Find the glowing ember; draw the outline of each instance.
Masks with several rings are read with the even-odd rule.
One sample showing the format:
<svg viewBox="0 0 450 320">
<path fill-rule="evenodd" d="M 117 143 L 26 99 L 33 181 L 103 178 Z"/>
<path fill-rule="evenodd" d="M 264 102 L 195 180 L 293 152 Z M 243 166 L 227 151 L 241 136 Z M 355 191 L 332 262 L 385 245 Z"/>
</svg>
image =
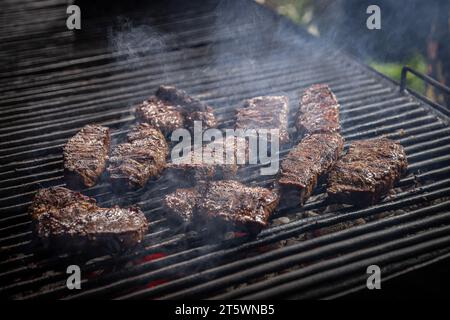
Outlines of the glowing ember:
<svg viewBox="0 0 450 320">
<path fill-rule="evenodd" d="M 140 264 L 152 261 L 166 257 L 166 254 L 161 252 L 162 253 L 155 253 L 147 255 L 137 261 L 136 264 Z"/>
</svg>

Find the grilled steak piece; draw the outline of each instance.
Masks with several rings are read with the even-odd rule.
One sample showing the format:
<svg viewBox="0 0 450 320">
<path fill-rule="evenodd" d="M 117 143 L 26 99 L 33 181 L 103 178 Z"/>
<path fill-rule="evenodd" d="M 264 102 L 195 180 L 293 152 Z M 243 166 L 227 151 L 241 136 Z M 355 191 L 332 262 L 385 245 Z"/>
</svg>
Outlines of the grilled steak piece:
<svg viewBox="0 0 450 320">
<path fill-rule="evenodd" d="M 398 143 L 385 138 L 372 139 L 357 141 L 351 144 L 347 153 L 336 164 L 329 177 L 328 194 L 331 200 L 352 204 L 361 205 L 370 205 L 375 203 L 392 188 L 401 175 L 407 169 L 407 158 L 403 147 Z"/>
<path fill-rule="evenodd" d="M 219 142 L 214 141 L 205 145 L 198 149 L 194 149 L 181 157 L 173 160 L 168 165 L 169 172 L 178 175 L 182 175 L 186 180 L 193 181 L 216 179 L 234 179 L 237 174 L 239 165 L 238 164 L 239 159 L 245 160 L 246 155 L 247 145 L 245 138 L 237 137 L 227 137 Z M 227 159 L 227 150 L 229 150 L 233 158 Z"/>
<path fill-rule="evenodd" d="M 157 178 L 166 166 L 166 158 L 169 151 L 165 138 L 159 129 L 155 128 L 148 124 L 144 123 L 134 128 L 128 135 L 128 143 L 124 143 L 117 146 L 113 149 L 109 163 L 108 170 L 113 185 L 116 190 L 134 189 L 144 186 L 150 178 Z"/>
<path fill-rule="evenodd" d="M 172 86 L 167 86 L 161 85 L 156 93 L 156 97 L 162 100 L 174 105 L 178 105 L 181 109 L 185 118 L 185 123 L 191 130 L 193 127 L 193 121 L 202 121 L 203 127 L 210 128 L 217 126 L 217 122 L 214 115 L 212 108 L 199 100 L 190 96 L 184 91 L 176 88 Z"/>
<path fill-rule="evenodd" d="M 207 111 L 207 105 L 199 100 L 194 98 L 190 96 L 184 91 L 177 88 L 173 86 L 161 85 L 156 92 L 156 96 L 160 99 L 171 102 L 174 104 L 182 106 L 189 112 L 198 111 Z"/>
<path fill-rule="evenodd" d="M 236 129 L 279 129 L 279 140 L 281 145 L 288 143 L 290 139 L 288 131 L 288 98 L 285 96 L 263 96 L 245 100 L 243 103 L 243 107 L 238 109 L 236 113 Z"/>
<path fill-rule="evenodd" d="M 222 228 L 221 223 L 225 227 L 229 227 L 240 230 L 244 230 L 254 234 L 259 232 L 262 228 L 266 227 L 270 216 L 278 204 L 279 199 L 278 192 L 260 187 L 248 187 L 236 181 L 230 180 L 224 181 L 215 181 L 210 183 L 204 195 L 197 208 L 197 212 L 209 225 L 214 224 Z"/>
<path fill-rule="evenodd" d="M 226 231 L 230 229 L 237 230 L 243 230 L 253 234 L 258 233 L 262 228 L 266 227 L 270 216 L 275 209 L 279 201 L 278 192 L 260 187 L 248 187 L 236 181 L 230 180 L 224 180 L 222 181 L 213 181 L 204 186 L 187 189 L 179 189 L 173 194 L 166 196 L 165 201 L 166 208 L 169 208 L 169 212 L 183 217 L 188 217 L 188 221 L 196 220 L 206 225 L 208 229 Z"/>
<path fill-rule="evenodd" d="M 282 188 L 283 199 L 285 196 L 289 201 L 293 201 L 297 204 L 303 204 L 310 195 L 317 184 L 318 179 L 329 171 L 339 156 L 343 149 L 343 138 L 337 133 L 325 133 L 321 134 L 314 134 L 305 138 L 294 148 L 289 153 L 286 158 L 281 162 L 281 176 L 278 182 Z"/>
<path fill-rule="evenodd" d="M 147 100 L 137 107 L 136 112 L 137 117 L 141 122 L 145 122 L 150 124 L 155 127 L 160 129 L 165 135 L 168 135 L 176 129 L 184 127 L 185 122 L 185 118 L 179 106 L 170 102 L 165 101 L 153 96 Z"/>
<path fill-rule="evenodd" d="M 200 193 L 198 188 L 180 188 L 173 193 L 169 194 L 164 197 L 164 206 L 166 210 L 169 214 L 169 217 L 175 220 L 184 224 L 188 224 L 193 222 L 194 218 L 194 212 L 196 205 L 200 198 Z"/>
<path fill-rule="evenodd" d="M 64 171 L 67 184 L 75 189 L 84 186 L 90 187 L 94 186 L 106 167 L 110 145 L 110 136 L 108 128 L 98 125 L 87 125 L 79 131 L 76 135 L 69 139 L 63 150 L 64 162 Z"/>
<path fill-rule="evenodd" d="M 80 193 L 61 187 L 42 189 L 38 191 L 29 210 L 37 235 L 46 245 L 67 248 L 75 248 L 84 249 L 86 245 L 94 247 L 99 247 L 115 251 L 131 247 L 141 242 L 148 227 L 148 223 L 142 211 L 136 207 L 126 208 L 120 208 L 116 206 L 111 208 L 101 208 L 96 205 L 95 199 L 85 196 Z"/>
<path fill-rule="evenodd" d="M 185 117 L 186 121 L 185 122 L 188 129 L 192 131 L 194 127 L 194 122 L 197 121 L 202 123 L 202 126 L 203 130 L 209 128 L 213 128 L 217 127 L 217 121 L 214 115 L 213 110 L 211 107 L 207 107 L 207 111 L 198 111 L 190 112 L 186 113 Z"/>
<path fill-rule="evenodd" d="M 339 116 L 339 104 L 335 96 L 327 85 L 321 84 L 316 84 L 305 90 L 300 101 L 300 106 L 296 121 L 296 126 L 299 136 L 309 135 L 316 133 L 332 133 L 340 131 Z"/>
</svg>

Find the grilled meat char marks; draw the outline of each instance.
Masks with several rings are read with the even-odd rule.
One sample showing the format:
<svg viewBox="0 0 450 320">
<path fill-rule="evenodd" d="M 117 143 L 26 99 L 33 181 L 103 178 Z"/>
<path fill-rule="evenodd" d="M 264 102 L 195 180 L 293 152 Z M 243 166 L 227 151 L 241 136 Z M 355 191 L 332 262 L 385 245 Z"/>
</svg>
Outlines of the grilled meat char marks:
<svg viewBox="0 0 450 320">
<path fill-rule="evenodd" d="M 188 224 L 193 222 L 194 216 L 194 212 L 196 205 L 200 198 L 201 194 L 197 188 L 180 188 L 173 193 L 166 195 L 164 199 L 164 205 L 166 210 L 169 214 L 169 217 L 175 220 L 184 224 Z"/>
<path fill-rule="evenodd" d="M 335 96 L 327 85 L 321 84 L 316 84 L 305 90 L 300 100 L 300 106 L 296 121 L 296 126 L 299 136 L 303 136 L 318 133 L 331 133 L 340 131 L 339 114 L 339 104 Z"/>
<path fill-rule="evenodd" d="M 236 115 L 236 129 L 279 129 L 279 140 L 281 145 L 288 143 L 290 139 L 288 131 L 288 98 L 285 96 L 263 96 L 245 100 L 243 103 L 243 107 L 238 109 Z"/>
<path fill-rule="evenodd" d="M 245 138 L 237 137 L 227 137 L 222 140 L 214 141 L 204 145 L 200 148 L 192 150 L 178 159 L 172 159 L 172 162 L 168 164 L 168 170 L 176 174 L 180 174 L 190 180 L 198 181 L 212 179 L 235 179 L 239 168 L 238 159 L 245 159 L 248 146 Z M 227 160 L 227 150 L 232 158 Z"/>
<path fill-rule="evenodd" d="M 205 219 L 209 225 L 216 222 L 222 223 L 227 226 L 241 230 L 245 230 L 251 233 L 257 233 L 263 228 L 267 226 L 270 215 L 275 209 L 278 203 L 279 199 L 277 192 L 261 187 L 249 187 L 235 181 L 217 181 L 210 183 L 202 201 L 198 205 L 197 210 L 202 219 Z"/>
<path fill-rule="evenodd" d="M 170 134 L 174 129 L 186 127 L 192 131 L 195 121 L 201 121 L 204 128 L 212 128 L 217 126 L 217 122 L 212 108 L 199 100 L 190 96 L 184 91 L 171 86 L 165 86 L 161 85 L 158 89 L 155 95 L 142 103 L 136 110 L 137 118 L 144 122 L 149 123 L 158 128 L 166 135 Z"/>
<path fill-rule="evenodd" d="M 155 127 L 160 129 L 166 136 L 175 130 L 175 129 L 184 127 L 185 121 L 184 117 L 178 106 L 166 101 L 160 99 L 155 96 L 152 96 L 147 100 L 137 107 L 136 112 L 137 117 L 140 121 L 148 123 Z"/>
<path fill-rule="evenodd" d="M 90 187 L 94 186 L 106 167 L 110 145 L 110 134 L 108 128 L 98 125 L 87 125 L 79 131 L 76 135 L 69 139 L 63 150 L 64 162 L 64 171 L 67 184 L 74 188 L 79 188 L 83 186 Z"/>
<path fill-rule="evenodd" d="M 142 241 L 148 227 L 148 223 L 143 213 L 137 207 L 125 208 L 120 208 L 116 206 L 111 208 L 101 208 L 96 205 L 95 199 L 85 196 L 80 193 L 61 187 L 46 188 L 38 191 L 29 210 L 31 216 L 39 238 L 49 245 L 78 248 L 83 249 L 85 244 L 104 247 L 108 249 L 124 249 L 135 245 Z"/>
<path fill-rule="evenodd" d="M 174 104 L 179 105 L 184 107 L 186 111 L 191 112 L 197 111 L 204 112 L 208 110 L 208 106 L 204 103 L 197 99 L 190 96 L 184 91 L 176 88 L 175 86 L 160 85 L 155 95 L 160 99 L 171 102 Z"/>
<path fill-rule="evenodd" d="M 108 169 L 112 183 L 116 189 L 135 189 L 144 186 L 149 179 L 158 177 L 165 167 L 166 163 L 166 158 L 169 151 L 165 138 L 159 129 L 153 127 L 147 123 L 143 123 L 134 128 L 128 135 L 128 143 L 124 143 L 117 146 L 113 149 L 110 159 Z"/>
<path fill-rule="evenodd" d="M 201 121 L 204 128 L 212 128 L 217 126 L 217 122 L 213 112 L 212 108 L 199 100 L 190 96 L 184 91 L 176 88 L 172 86 L 161 85 L 157 90 L 156 95 L 158 98 L 180 106 L 183 114 L 185 118 L 185 123 L 188 128 L 192 130 L 194 125 L 194 121 Z"/>
<path fill-rule="evenodd" d="M 230 228 L 234 230 L 243 230 L 255 234 L 268 225 L 268 221 L 270 216 L 277 206 L 279 199 L 278 192 L 260 187 L 248 187 L 236 181 L 230 180 L 223 180 L 221 181 L 213 181 L 204 186 L 187 189 L 178 189 L 176 192 L 165 197 L 165 205 L 169 210 L 171 214 L 180 216 L 180 220 L 187 216 L 191 220 L 200 221 L 213 230 L 217 228 L 221 230 Z"/>
<path fill-rule="evenodd" d="M 343 149 L 343 138 L 337 133 L 322 133 L 305 137 L 296 147 L 291 150 L 281 164 L 281 174 L 279 182 L 283 192 L 283 197 L 292 201 L 303 204 L 310 195 L 317 184 L 318 179 L 329 171 L 339 156 Z"/>
<path fill-rule="evenodd" d="M 398 143 L 385 138 L 356 141 L 351 144 L 347 153 L 336 164 L 329 176 L 328 195 L 332 200 L 350 204 L 363 205 L 370 205 L 375 203 L 393 187 L 407 167 L 407 158 L 403 147 Z"/>
</svg>

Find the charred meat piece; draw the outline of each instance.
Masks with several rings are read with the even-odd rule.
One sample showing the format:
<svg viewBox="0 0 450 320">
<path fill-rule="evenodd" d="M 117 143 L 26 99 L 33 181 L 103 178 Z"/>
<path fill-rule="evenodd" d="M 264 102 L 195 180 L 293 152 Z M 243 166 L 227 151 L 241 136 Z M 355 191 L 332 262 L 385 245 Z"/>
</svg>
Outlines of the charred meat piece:
<svg viewBox="0 0 450 320">
<path fill-rule="evenodd" d="M 270 216 L 275 209 L 279 201 L 278 192 L 260 187 L 248 187 L 236 181 L 228 180 L 210 182 L 206 186 L 202 185 L 202 191 L 197 187 L 189 189 L 179 189 L 173 194 L 166 196 L 165 201 L 166 208 L 169 208 L 169 212 L 183 217 L 189 217 L 190 222 L 194 219 L 204 224 L 211 230 L 215 230 L 228 231 L 229 229 L 238 230 L 242 230 L 254 234 L 258 233 L 262 228 L 266 227 Z"/>
<path fill-rule="evenodd" d="M 193 180 L 197 181 L 201 180 L 218 179 L 234 179 L 237 174 L 240 160 L 244 164 L 248 145 L 245 138 L 228 136 L 224 139 L 219 141 L 214 141 L 191 151 L 177 159 L 172 159 L 172 161 L 168 166 L 169 172 L 186 177 L 186 180 Z M 226 157 L 228 153 L 229 158 Z"/>
<path fill-rule="evenodd" d="M 279 199 L 278 192 L 260 187 L 248 187 L 236 181 L 228 180 L 211 182 L 208 187 L 197 208 L 197 213 L 200 215 L 201 219 L 206 221 L 209 225 L 214 224 L 219 227 L 230 227 L 234 229 L 247 231 L 254 234 L 260 232 L 262 228 L 266 227 L 270 216 L 278 204 Z"/>
<path fill-rule="evenodd" d="M 136 117 L 142 122 L 148 123 L 155 127 L 160 129 L 166 136 L 170 135 L 175 129 L 186 127 L 193 131 L 194 121 L 201 121 L 204 128 L 210 128 L 218 126 L 213 111 L 213 109 L 197 99 L 190 96 L 184 91 L 171 86 L 160 86 L 155 94 L 141 104 L 136 109 Z"/>
<path fill-rule="evenodd" d="M 61 187 L 42 189 L 38 191 L 29 210 L 38 236 L 46 245 L 59 247 L 84 249 L 86 245 L 94 247 L 99 247 L 114 251 L 129 248 L 141 242 L 148 227 L 148 223 L 142 211 L 136 207 L 126 208 L 120 208 L 116 206 L 111 208 L 101 208 L 96 205 L 95 199 L 85 196 L 80 193 Z"/>
<path fill-rule="evenodd" d="M 216 127 L 217 123 L 212 108 L 199 100 L 190 96 L 184 91 L 176 88 L 172 86 L 167 86 L 161 85 L 156 93 L 156 97 L 162 100 L 174 105 L 178 105 L 183 113 L 185 118 L 185 123 L 191 130 L 193 127 L 193 121 L 202 121 L 203 127 L 209 128 Z"/>
<path fill-rule="evenodd" d="M 63 150 L 64 162 L 64 171 L 67 184 L 74 188 L 79 188 L 83 186 L 90 187 L 94 186 L 106 167 L 110 145 L 110 136 L 108 128 L 98 125 L 87 125 L 79 131 L 76 135 L 69 139 Z"/>
<path fill-rule="evenodd" d="M 236 129 L 279 129 L 279 140 L 281 145 L 288 143 L 290 139 L 288 131 L 288 98 L 285 96 L 263 96 L 245 100 L 243 103 L 243 107 L 238 109 L 236 115 Z"/>
<path fill-rule="evenodd" d="M 297 116 L 296 125 L 299 136 L 309 135 L 316 133 L 332 133 L 340 131 L 339 116 L 339 109 L 340 107 L 335 96 L 327 85 L 321 84 L 316 84 L 305 90 L 301 98 L 299 111 Z"/>
<path fill-rule="evenodd" d="M 329 177 L 328 191 L 328 195 L 332 200 L 350 204 L 360 205 L 370 205 L 375 203 L 391 189 L 398 180 L 407 167 L 407 158 L 403 147 L 398 143 L 385 138 L 356 141 L 351 144 L 347 153 L 336 164 Z"/>
<path fill-rule="evenodd" d="M 294 148 L 289 153 L 286 158 L 281 162 L 281 176 L 278 182 L 282 188 L 283 197 L 302 205 L 310 195 L 317 184 L 319 178 L 330 170 L 338 158 L 343 149 L 343 138 L 337 133 L 324 133 L 322 134 L 316 134 L 306 137 Z"/>
<path fill-rule="evenodd" d="M 186 121 L 185 122 L 188 129 L 192 131 L 194 127 L 194 123 L 195 121 L 203 123 L 202 124 L 202 126 L 203 130 L 209 128 L 213 128 L 217 127 L 217 121 L 214 115 L 213 110 L 211 107 L 207 107 L 207 111 L 197 111 L 186 113 L 185 117 Z"/>
<path fill-rule="evenodd" d="M 116 190 L 136 189 L 145 185 L 149 179 L 158 177 L 165 167 L 166 163 L 166 158 L 169 151 L 165 138 L 159 129 L 155 128 L 148 124 L 144 123 L 134 128 L 128 135 L 128 143 L 124 143 L 117 146 L 113 149 L 109 163 L 108 170 L 112 183 Z"/>
<path fill-rule="evenodd" d="M 147 100 L 137 107 L 136 112 L 137 118 L 142 122 L 148 123 L 155 127 L 160 129 L 165 135 L 168 135 L 176 129 L 184 127 L 185 120 L 181 110 L 178 105 L 162 100 L 154 96 L 152 96 Z"/>
<path fill-rule="evenodd" d="M 177 88 L 173 86 L 161 85 L 156 92 L 156 96 L 160 99 L 171 102 L 174 104 L 179 105 L 184 107 L 186 111 L 190 112 L 197 111 L 206 111 L 208 106 L 201 101 L 190 96 L 184 91 Z"/>
<path fill-rule="evenodd" d="M 200 198 L 200 193 L 198 188 L 180 188 L 173 193 L 166 195 L 164 199 L 164 206 L 170 217 L 175 220 L 184 224 L 188 224 L 193 222 L 194 218 L 194 212 L 196 205 Z"/>
</svg>

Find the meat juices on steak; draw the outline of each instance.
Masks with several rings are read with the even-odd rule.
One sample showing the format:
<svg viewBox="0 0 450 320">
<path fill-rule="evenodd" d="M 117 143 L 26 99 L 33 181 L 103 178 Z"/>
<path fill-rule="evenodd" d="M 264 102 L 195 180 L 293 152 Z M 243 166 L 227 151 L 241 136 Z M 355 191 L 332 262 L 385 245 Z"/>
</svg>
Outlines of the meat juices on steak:
<svg viewBox="0 0 450 320">
<path fill-rule="evenodd" d="M 110 145 L 110 137 L 109 128 L 98 125 L 87 125 L 79 131 L 76 135 L 69 139 L 63 149 L 64 165 L 64 173 L 67 184 L 74 188 L 79 188 L 83 186 L 90 187 L 94 186 L 103 172 L 106 166 Z"/>
<path fill-rule="evenodd" d="M 184 127 L 185 120 L 183 115 L 178 105 L 172 103 L 158 98 L 153 96 L 147 100 L 137 107 L 136 111 L 136 115 L 138 119 L 142 122 L 146 122 L 159 129 L 166 135 L 168 135 L 176 129 Z"/>
<path fill-rule="evenodd" d="M 370 205 L 375 203 L 393 187 L 407 167 L 407 158 L 403 147 L 397 142 L 384 138 L 356 141 L 351 144 L 347 153 L 336 164 L 329 176 L 328 191 L 328 195 L 332 200 L 350 204 L 363 205 Z"/>
<path fill-rule="evenodd" d="M 279 199 L 278 192 L 260 187 L 248 187 L 236 181 L 230 180 L 223 180 L 221 181 L 211 181 L 205 186 L 200 187 L 201 191 L 196 187 L 189 189 L 179 189 L 174 193 L 165 197 L 165 205 L 169 210 L 170 214 L 179 216 L 181 220 L 186 221 L 196 220 L 206 224 L 212 230 L 218 229 L 225 230 L 231 228 L 235 230 L 243 230 L 256 235 L 262 228 L 266 227 L 270 216 L 277 206 Z M 188 220 L 182 219 L 189 216 Z"/>
<path fill-rule="evenodd" d="M 105 248 L 109 250 L 124 249 L 135 245 L 142 241 L 148 226 L 147 219 L 139 208 L 134 207 L 128 208 L 121 208 L 117 206 L 110 208 L 97 207 L 95 199 L 85 196 L 80 193 L 61 187 L 52 188 L 42 189 L 38 191 L 29 210 L 37 235 L 46 245 L 85 249 L 85 245 Z"/>
<path fill-rule="evenodd" d="M 213 112 L 212 108 L 199 100 L 190 96 L 184 91 L 176 88 L 172 86 L 161 85 L 158 89 L 156 93 L 156 97 L 164 101 L 180 106 L 182 112 L 185 118 L 185 123 L 189 129 L 193 129 L 194 121 L 202 121 L 203 127 L 206 128 L 212 128 L 217 126 L 217 122 Z"/>
<path fill-rule="evenodd" d="M 283 197 L 289 198 L 290 201 L 295 201 L 299 204 L 303 204 L 311 194 L 316 185 L 319 178 L 330 170 L 335 162 L 338 158 L 343 149 L 343 138 L 337 133 L 322 133 L 305 137 L 296 147 L 291 150 L 281 164 L 281 176 L 278 182 L 282 188 Z"/>
<path fill-rule="evenodd" d="M 214 181 L 210 183 L 202 199 L 198 205 L 197 210 L 201 220 L 205 220 L 208 225 L 215 224 L 220 228 L 222 223 L 224 227 L 229 227 L 239 230 L 245 230 L 255 235 L 268 225 L 268 220 L 278 204 L 279 199 L 278 192 L 260 187 L 248 187 L 236 181 L 230 180 L 223 181 Z"/>
<path fill-rule="evenodd" d="M 289 101 L 287 96 L 262 96 L 244 100 L 243 107 L 238 109 L 236 113 L 236 129 L 279 129 L 279 140 L 281 145 L 288 143 L 290 139 L 288 131 L 288 105 Z"/>
<path fill-rule="evenodd" d="M 328 86 L 324 84 L 316 84 L 305 90 L 300 101 L 300 106 L 296 121 L 296 126 L 299 136 L 309 135 L 317 133 L 332 133 L 340 131 L 339 114 L 339 104 L 335 96 Z"/>
<path fill-rule="evenodd" d="M 114 148 L 111 155 L 108 168 L 111 180 L 116 190 L 127 189 L 134 189 L 145 186 L 149 179 L 158 177 L 165 167 L 167 157 L 169 150 L 164 136 L 159 129 L 153 127 L 147 123 L 143 123 L 134 128 L 128 135 L 128 142 L 119 145 Z"/>
<path fill-rule="evenodd" d="M 170 171 L 176 174 L 180 174 L 188 180 L 193 180 L 195 181 L 213 179 L 234 179 L 238 171 L 238 160 L 241 159 L 244 163 L 246 155 L 247 145 L 245 138 L 237 137 L 227 137 L 219 142 L 214 141 L 205 145 L 198 149 L 194 149 L 177 159 L 173 159 L 167 166 Z M 232 155 L 232 159 L 227 159 L 227 150 Z"/>
<path fill-rule="evenodd" d="M 173 193 L 169 194 L 164 197 L 164 206 L 166 210 L 169 214 L 169 217 L 183 224 L 188 224 L 193 222 L 194 216 L 194 212 L 196 205 L 200 198 L 200 193 L 198 188 L 180 188 Z"/>
<path fill-rule="evenodd" d="M 154 96 L 145 101 L 136 108 L 136 117 L 142 122 L 146 122 L 159 129 L 167 136 L 176 129 L 186 127 L 192 130 L 194 125 L 194 121 L 201 121 L 203 126 L 207 128 L 217 127 L 217 123 L 212 108 L 201 102 L 201 101 L 190 96 L 184 91 L 171 86 L 167 86 L 161 85 Z"/>
</svg>

